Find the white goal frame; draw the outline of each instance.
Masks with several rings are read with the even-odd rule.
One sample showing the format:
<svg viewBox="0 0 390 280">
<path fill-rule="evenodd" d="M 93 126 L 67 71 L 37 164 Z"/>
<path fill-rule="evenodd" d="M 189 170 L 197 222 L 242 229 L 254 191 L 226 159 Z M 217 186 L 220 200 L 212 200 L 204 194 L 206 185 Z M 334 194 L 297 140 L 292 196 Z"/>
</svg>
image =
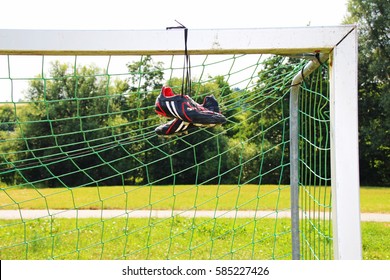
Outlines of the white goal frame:
<svg viewBox="0 0 390 280">
<path fill-rule="evenodd" d="M 357 63 L 357 28 L 354 24 L 330 27 L 269 28 L 261 29 L 234 29 L 190 30 L 188 42 L 188 54 L 295 54 L 320 52 L 329 55 L 331 72 L 330 79 L 330 115 L 331 157 L 332 211 L 334 254 L 334 259 L 362 259 L 360 216 L 358 132 L 358 126 Z M 170 30 L 107 30 L 103 31 L 93 30 L 0 30 L 0 55 L 136 55 L 143 54 L 154 55 L 183 54 L 183 32 Z"/>
</svg>

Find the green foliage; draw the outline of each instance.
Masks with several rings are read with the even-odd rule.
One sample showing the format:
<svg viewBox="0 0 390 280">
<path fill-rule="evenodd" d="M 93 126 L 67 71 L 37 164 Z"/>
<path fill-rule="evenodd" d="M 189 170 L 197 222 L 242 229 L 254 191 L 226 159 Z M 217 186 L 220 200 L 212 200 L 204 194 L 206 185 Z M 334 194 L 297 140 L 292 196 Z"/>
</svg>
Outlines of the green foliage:
<svg viewBox="0 0 390 280">
<path fill-rule="evenodd" d="M 198 103 L 202 103 L 205 97 L 212 94 L 217 98 L 221 110 L 229 121 L 222 127 L 190 130 L 190 134 L 170 139 L 159 139 L 152 129 L 161 123 L 154 111 L 155 100 L 161 89 L 164 71 L 162 62 L 156 62 L 149 56 L 142 56 L 139 60 L 126 64 L 129 72 L 126 80 L 111 80 L 111 76 L 93 66 L 74 66 L 54 62 L 48 76 L 36 76 L 30 83 L 27 94 L 30 101 L 19 115 L 19 124 L 13 132 L 13 140 L 4 145 L 2 171 L 3 181 L 12 182 L 23 187 L 30 186 L 67 187 L 113 185 L 210 184 L 254 184 L 288 184 L 289 151 L 288 146 L 288 101 L 291 79 L 304 63 L 281 56 L 272 56 L 264 60 L 257 77 L 251 86 L 244 89 L 233 89 L 223 76 L 210 77 L 204 82 L 193 81 L 191 95 Z M 180 91 L 182 83 L 180 78 L 172 77 L 166 82 L 176 92 Z M 2 115 L 10 120 L 8 124 L 17 125 L 12 119 L 12 109 Z M 318 158 L 319 154 L 313 153 L 312 158 Z M 318 89 L 320 95 L 327 89 Z"/>
<path fill-rule="evenodd" d="M 360 165 L 361 183 L 368 185 L 390 185 L 390 118 L 389 114 L 390 102 L 390 81 L 389 77 L 390 69 L 390 2 L 386 0 L 373 0 L 369 1 L 361 0 L 349 0 L 348 7 L 349 14 L 344 22 L 349 23 L 358 23 L 359 39 L 359 72 L 358 76 L 359 86 L 359 125 L 360 147 Z"/>
<path fill-rule="evenodd" d="M 163 74 L 164 74 L 162 70 L 163 64 L 162 62 L 154 62 L 151 56 L 144 56 L 138 61 L 127 64 L 128 69 L 131 77 L 128 81 L 131 92 L 137 92 L 142 91 L 145 95 L 149 91 L 159 89 L 161 88 L 163 79 Z"/>
<path fill-rule="evenodd" d="M 16 118 L 14 109 L 9 105 L 3 105 L 5 106 L 0 106 L 0 131 L 1 133 L 6 132 L 10 132 L 15 130 L 15 126 Z M 0 139 L 4 139 L 6 137 L 2 137 L 0 134 Z"/>
<path fill-rule="evenodd" d="M 256 145 L 261 142 L 260 151 L 258 149 L 256 161 L 261 161 L 260 180 L 260 182 L 269 184 L 284 183 L 289 183 L 289 178 L 288 169 L 283 167 L 288 165 L 289 161 L 289 148 L 287 144 L 289 139 L 289 100 L 290 86 L 292 79 L 298 68 L 303 67 L 296 60 L 281 56 L 273 56 L 263 62 L 263 69 L 258 74 L 258 79 L 253 89 L 247 93 L 246 98 L 242 104 L 242 108 L 245 112 L 245 116 L 243 120 L 244 124 L 236 137 L 249 140 L 252 145 Z M 263 174 L 267 174 L 267 176 L 261 176 Z"/>
<path fill-rule="evenodd" d="M 115 101 L 116 96 L 111 93 L 116 91 L 109 86 L 108 78 L 100 73 L 96 67 L 81 67 L 74 70 L 70 65 L 54 62 L 49 77 L 39 77 L 31 81 L 27 95 L 31 101 L 21 117 L 20 132 L 20 137 L 26 140 L 16 142 L 13 148 L 17 151 L 25 151 L 17 156 L 17 165 L 21 166 L 18 176 L 18 183 L 33 182 L 50 186 L 60 186 L 93 185 L 98 183 L 99 178 L 110 178 L 103 181 L 108 184 L 120 183 L 121 179 L 112 175 L 114 169 L 124 169 L 121 162 L 113 162 L 110 167 L 102 166 L 102 162 L 109 162 L 113 161 L 113 152 L 120 149 L 108 147 L 113 140 L 114 142 L 111 124 L 117 123 L 116 129 L 125 131 L 127 127 L 119 125 L 125 122 L 118 112 L 119 108 Z M 88 153 L 92 149 L 96 153 Z"/>
<path fill-rule="evenodd" d="M 15 150 L 15 142 L 18 142 L 17 135 L 20 135 L 19 130 L 17 123 L 16 108 L 9 105 L 1 105 L 0 108 L 0 156 L 0 183 L 13 184 L 15 179 L 15 175 L 11 168 L 12 162 L 16 160 L 19 154 Z"/>
</svg>

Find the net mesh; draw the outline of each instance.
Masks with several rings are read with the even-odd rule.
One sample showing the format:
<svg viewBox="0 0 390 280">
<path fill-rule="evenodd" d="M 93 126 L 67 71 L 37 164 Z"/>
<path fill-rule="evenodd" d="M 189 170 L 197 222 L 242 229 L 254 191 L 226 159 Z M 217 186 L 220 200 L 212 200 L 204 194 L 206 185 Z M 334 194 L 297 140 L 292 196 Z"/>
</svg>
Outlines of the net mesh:
<svg viewBox="0 0 390 280">
<path fill-rule="evenodd" d="M 153 130 L 168 119 L 158 117 L 154 110 L 155 100 L 163 84 L 168 84 L 178 94 L 182 87 L 182 56 L 118 56 L 92 57 L 12 56 L 0 57 L 1 118 L 0 175 L 1 180 L 0 203 L 0 259 L 291 259 L 290 191 L 289 182 L 289 94 L 291 81 L 308 60 L 276 56 L 252 55 L 192 55 L 192 98 L 201 103 L 206 95 L 214 94 L 227 121 L 225 126 L 193 129 L 184 135 L 161 139 Z M 300 162 L 301 256 L 305 259 L 332 259 L 330 220 L 330 202 L 328 76 L 326 64 L 304 81 L 300 101 Z"/>
<path fill-rule="evenodd" d="M 301 253 L 303 259 L 333 259 L 332 239 L 331 216 L 331 191 L 330 156 L 330 137 L 329 122 L 330 118 L 329 105 L 329 88 L 328 83 L 320 82 L 324 77 L 328 77 L 328 70 L 326 66 L 322 65 L 315 73 L 313 73 L 310 80 L 306 80 L 302 87 L 300 98 L 299 110 L 299 118 L 300 124 L 299 133 L 300 143 L 299 164 L 300 174 L 299 178 L 300 188 L 300 197 L 301 219 L 300 227 L 301 237 Z"/>
</svg>

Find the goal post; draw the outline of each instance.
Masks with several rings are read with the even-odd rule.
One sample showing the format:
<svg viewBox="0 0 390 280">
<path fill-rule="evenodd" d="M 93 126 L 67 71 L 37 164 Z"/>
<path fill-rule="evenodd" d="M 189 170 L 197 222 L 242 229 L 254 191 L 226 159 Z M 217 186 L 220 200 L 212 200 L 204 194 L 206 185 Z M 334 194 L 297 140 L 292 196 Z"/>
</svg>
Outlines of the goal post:
<svg viewBox="0 0 390 280">
<path fill-rule="evenodd" d="M 302 188 L 299 170 L 300 155 L 305 152 L 299 152 L 300 146 L 298 132 L 300 126 L 298 105 L 302 81 L 326 61 L 329 65 L 329 106 L 330 164 L 332 201 L 331 210 L 333 253 L 334 259 L 362 259 L 362 251 L 360 221 L 358 147 L 357 76 L 357 30 L 355 24 L 329 27 L 266 28 L 262 29 L 227 29 L 189 30 L 188 55 L 233 55 L 248 54 L 292 56 L 300 56 L 311 55 L 311 60 L 298 71 L 294 80 L 290 81 L 291 91 L 289 116 L 282 122 L 290 121 L 290 138 L 287 142 L 290 146 L 290 172 L 292 236 L 292 259 L 302 259 L 300 240 L 301 236 L 300 223 L 306 210 L 298 211 L 301 207 L 299 197 Z M 100 56 L 153 55 L 157 56 L 172 55 L 184 55 L 183 32 L 178 30 L 0 30 L 0 55 L 19 56 Z M 153 163 L 147 164 L 138 159 L 136 155 L 126 155 L 140 163 L 146 174 Z M 219 150 L 222 142 L 217 141 L 219 165 L 226 156 L 225 152 Z M 116 160 L 108 162 L 110 168 L 124 177 L 119 168 L 115 166 Z M 239 164 L 245 165 L 244 156 L 245 149 L 243 147 L 239 156 Z M 90 167 L 76 167 L 90 178 Z M 159 145 L 155 150 L 173 161 Z M 194 151 L 195 162 L 197 173 L 202 163 L 207 161 L 198 162 Z M 169 237 L 169 248 L 173 247 L 172 236 Z M 204 244 L 214 244 L 217 239 L 212 239 Z M 173 231 L 174 222 L 172 219 L 170 235 Z M 224 173 L 218 169 L 218 174 L 213 179 Z M 173 205 L 178 200 L 173 194 Z M 217 226 L 214 213 L 214 231 Z M 48 119 L 50 126 L 55 121 Z M 267 151 L 261 156 L 267 158 Z M 143 131 L 140 123 L 138 131 Z M 195 229 L 194 221 L 190 228 Z M 128 243 L 126 234 L 125 249 Z M 239 193 L 241 183 L 238 179 Z M 56 179 L 62 176 L 53 175 Z M 147 246 L 148 257 L 150 246 Z M 234 238 L 231 245 L 233 251 Z M 83 131 L 84 139 L 87 133 Z M 157 243 L 164 244 L 165 240 Z M 145 146 L 145 150 L 152 149 Z"/>
<path fill-rule="evenodd" d="M 22 55 L 35 54 L 58 55 L 102 55 L 106 54 L 113 55 L 136 55 L 143 54 L 147 55 L 184 54 L 183 41 L 183 31 L 179 30 L 99 30 L 94 31 L 86 30 L 1 30 L 1 40 L 0 53 L 5 54 L 17 54 Z M 299 54 L 309 52 L 330 52 L 355 26 L 339 26 L 337 27 L 312 27 L 290 28 L 242 29 L 230 29 L 190 30 L 190 35 L 188 41 L 188 54 L 233 54 L 237 53 L 268 54 Z"/>
<path fill-rule="evenodd" d="M 357 65 L 358 55 L 357 32 L 356 28 L 352 28 L 340 41 L 334 48 L 331 54 L 331 83 L 330 94 L 331 116 L 331 152 L 333 208 L 333 214 L 335 249 L 335 258 L 340 259 L 362 259 L 361 231 L 360 226 L 359 163 L 358 140 L 358 98 Z"/>
</svg>

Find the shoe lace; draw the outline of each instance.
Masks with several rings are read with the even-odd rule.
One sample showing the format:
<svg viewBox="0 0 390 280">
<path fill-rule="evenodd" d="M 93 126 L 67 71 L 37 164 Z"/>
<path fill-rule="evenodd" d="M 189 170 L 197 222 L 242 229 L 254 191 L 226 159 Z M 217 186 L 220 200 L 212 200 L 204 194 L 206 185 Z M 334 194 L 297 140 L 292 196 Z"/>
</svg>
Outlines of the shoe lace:
<svg viewBox="0 0 390 280">
<path fill-rule="evenodd" d="M 185 46 L 184 51 L 185 55 L 184 59 L 183 72 L 182 85 L 181 96 L 185 95 L 189 95 L 191 91 L 191 69 L 190 56 L 188 53 L 187 43 L 188 39 L 188 28 L 176 20 L 175 20 L 180 26 L 173 27 L 169 27 L 165 28 L 168 30 L 173 29 L 184 29 L 184 44 Z"/>
<path fill-rule="evenodd" d="M 196 108 L 199 111 L 211 111 L 202 105 L 193 100 L 190 96 L 186 95 L 185 97 L 187 100 L 188 104 L 192 107 Z"/>
</svg>

